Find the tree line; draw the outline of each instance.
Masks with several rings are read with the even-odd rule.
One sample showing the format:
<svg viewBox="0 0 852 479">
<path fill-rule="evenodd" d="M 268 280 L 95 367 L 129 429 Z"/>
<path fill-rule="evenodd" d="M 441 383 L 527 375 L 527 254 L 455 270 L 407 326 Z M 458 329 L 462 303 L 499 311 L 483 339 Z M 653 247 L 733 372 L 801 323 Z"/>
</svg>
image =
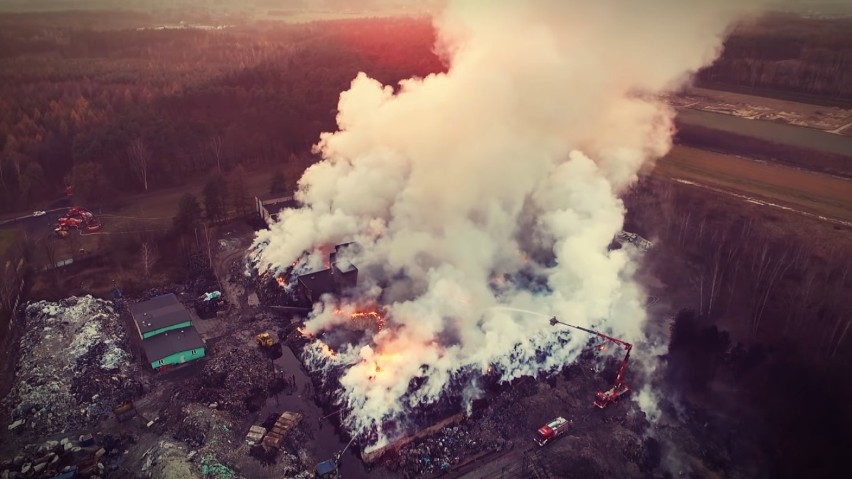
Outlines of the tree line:
<svg viewBox="0 0 852 479">
<path fill-rule="evenodd" d="M 0 49 L 0 211 L 11 211 L 38 207 L 61 195 L 65 185 L 73 184 L 79 198 L 88 203 L 103 203 L 127 192 L 144 192 L 177 185 L 213 170 L 224 174 L 239 163 L 249 169 L 284 162 L 293 154 L 305 154 L 323 131 L 334 130 L 337 100 L 360 70 L 390 85 L 413 75 L 427 75 L 444 67 L 430 49 L 435 36 L 428 21 L 409 19 L 365 19 L 302 25 L 272 23 L 219 31 L 175 30 L 79 30 L 21 25 L 0 32 L 0 45 L 15 45 Z"/>
<path fill-rule="evenodd" d="M 790 219 L 784 224 L 769 211 L 738 207 L 718 195 L 698 192 L 667 181 L 648 178 L 635 187 L 625 200 L 630 207 L 629 220 L 636 229 L 654 239 L 658 246 L 650 251 L 648 261 L 666 277 L 675 278 L 684 286 L 677 289 L 689 291 L 688 303 L 700 316 L 705 316 L 737 334 L 741 338 L 773 344 L 786 344 L 811 360 L 824 363 L 849 365 L 852 359 L 852 303 L 847 298 L 852 285 L 852 255 L 836 229 L 829 226 L 803 231 L 794 221 L 818 221 L 801 218 Z"/>
<path fill-rule="evenodd" d="M 852 36 L 848 35 L 852 28 L 852 18 L 805 18 L 788 14 L 775 14 L 766 16 L 755 22 L 744 23 L 734 30 L 724 43 L 724 49 L 719 60 L 699 73 L 699 80 L 712 83 L 732 85 L 749 89 L 787 92 L 795 96 L 802 93 L 835 101 L 852 102 Z"/>
</svg>

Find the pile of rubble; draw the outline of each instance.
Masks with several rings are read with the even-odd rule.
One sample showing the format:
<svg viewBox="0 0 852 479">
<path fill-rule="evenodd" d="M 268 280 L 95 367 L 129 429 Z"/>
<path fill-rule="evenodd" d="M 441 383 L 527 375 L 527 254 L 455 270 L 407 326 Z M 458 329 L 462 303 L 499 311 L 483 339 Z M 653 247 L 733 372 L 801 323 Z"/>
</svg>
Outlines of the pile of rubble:
<svg viewBox="0 0 852 479">
<path fill-rule="evenodd" d="M 386 462 L 387 467 L 413 475 L 436 474 L 448 471 L 453 466 L 465 459 L 484 451 L 498 451 L 507 445 L 499 436 L 483 440 L 482 434 L 474 434 L 469 423 L 454 426 L 445 428 L 436 434 L 402 447 L 398 452 L 398 457 Z"/>
<path fill-rule="evenodd" d="M 109 302 L 86 296 L 68 298 L 56 303 L 43 301 L 29 304 L 25 310 L 23 330 L 20 347 L 21 355 L 17 363 L 13 388 L 2 402 L 3 411 L 10 420 L 9 430 L 26 430 L 43 434 L 52 434 L 89 425 L 101 417 L 109 414 L 114 407 L 139 395 L 143 387 L 135 377 L 138 371 L 126 348 L 126 335 L 122 323 Z"/>
<path fill-rule="evenodd" d="M 154 466 L 160 464 L 170 470 L 177 470 L 188 467 L 205 478 L 231 479 L 265 477 L 310 477 L 307 457 L 300 448 L 307 440 L 296 427 L 286 439 L 286 448 L 270 450 L 245 441 L 245 432 L 238 419 L 245 413 L 235 414 L 219 409 L 216 403 L 205 405 L 190 403 L 180 408 L 179 417 L 173 419 L 178 424 L 173 429 L 172 437 L 183 444 L 175 442 L 162 442 L 146 454 L 146 462 L 143 466 L 143 472 L 151 477 L 162 477 L 163 471 Z"/>
<path fill-rule="evenodd" d="M 247 409 L 251 410 L 259 406 L 258 401 L 262 401 L 271 394 L 282 390 L 286 383 L 283 372 L 277 369 L 272 373 L 270 360 L 256 350 L 247 351 L 243 349 L 233 348 L 225 351 L 217 350 L 204 365 L 200 375 L 201 385 L 205 395 L 196 399 L 200 401 L 216 402 L 219 408 L 235 413 L 244 413 Z"/>
<path fill-rule="evenodd" d="M 66 437 L 60 440 L 49 440 L 41 444 L 29 445 L 21 449 L 15 457 L 0 462 L 0 478 L 51 478 L 66 472 L 77 477 L 93 478 L 110 477 L 127 477 L 120 469 L 120 463 L 127 447 L 136 442 L 136 438 L 128 433 L 119 436 L 107 435 L 82 435 L 76 441 Z"/>
<path fill-rule="evenodd" d="M 187 455 L 186 451 L 178 445 L 165 441 L 160 441 L 157 445 L 145 452 L 143 463 L 141 469 L 142 477 L 154 479 L 201 479 L 201 475 L 190 461 L 194 458 L 195 454 L 190 453 L 192 456 Z"/>
</svg>

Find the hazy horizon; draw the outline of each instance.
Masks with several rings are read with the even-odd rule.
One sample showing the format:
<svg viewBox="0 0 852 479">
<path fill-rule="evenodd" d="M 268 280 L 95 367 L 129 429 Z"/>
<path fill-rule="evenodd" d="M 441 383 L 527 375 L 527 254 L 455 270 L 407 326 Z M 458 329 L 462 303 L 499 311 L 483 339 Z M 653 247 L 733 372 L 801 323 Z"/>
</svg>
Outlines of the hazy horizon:
<svg viewBox="0 0 852 479">
<path fill-rule="evenodd" d="M 404 15 L 428 13 L 438 8 L 442 1 L 438 0 L 250 0 L 243 1 L 237 0 L 0 0 L 0 11 L 5 13 L 80 11 L 140 11 L 144 12 L 169 11 L 186 11 L 190 13 L 218 14 L 237 13 L 253 15 L 264 15 L 273 12 L 279 15 L 312 13 L 339 14 L 345 17 L 355 14 L 369 14 Z M 778 0 L 772 9 L 808 15 L 827 16 L 852 16 L 852 3 L 841 0 Z"/>
</svg>

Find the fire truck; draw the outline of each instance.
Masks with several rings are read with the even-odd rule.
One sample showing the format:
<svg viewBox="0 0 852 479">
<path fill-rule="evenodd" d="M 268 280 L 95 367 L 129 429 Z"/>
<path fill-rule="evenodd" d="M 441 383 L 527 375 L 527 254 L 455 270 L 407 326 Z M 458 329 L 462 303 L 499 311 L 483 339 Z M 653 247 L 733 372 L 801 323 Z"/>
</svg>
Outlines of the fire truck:
<svg viewBox="0 0 852 479">
<path fill-rule="evenodd" d="M 552 440 L 565 434 L 569 428 L 572 422 L 562 417 L 557 417 L 538 429 L 534 439 L 537 444 L 542 447 Z"/>
<path fill-rule="evenodd" d="M 54 230 L 57 236 L 61 238 L 66 238 L 70 235 L 70 230 L 75 229 L 83 233 L 93 233 L 99 231 L 102 227 L 102 225 L 92 212 L 78 207 L 73 207 L 62 217 L 57 220 L 57 225 Z"/>
<path fill-rule="evenodd" d="M 626 353 L 618 369 L 613 387 L 608 390 L 597 392 L 594 401 L 595 406 L 602 409 L 615 402 L 622 396 L 630 391 L 630 387 L 626 383 L 624 379 L 632 347 L 630 343 L 617 339 L 596 331 L 562 322 L 553 317 L 550 321 L 551 325 L 561 324 L 573 328 L 595 335 L 620 346 L 624 348 Z"/>
</svg>

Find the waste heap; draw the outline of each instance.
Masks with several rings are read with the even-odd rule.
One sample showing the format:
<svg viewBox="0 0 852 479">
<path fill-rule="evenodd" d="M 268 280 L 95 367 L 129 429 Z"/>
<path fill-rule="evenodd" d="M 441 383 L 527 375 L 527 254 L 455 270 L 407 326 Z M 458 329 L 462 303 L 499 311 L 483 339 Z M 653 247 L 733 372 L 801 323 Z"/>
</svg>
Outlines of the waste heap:
<svg viewBox="0 0 852 479">
<path fill-rule="evenodd" d="M 217 402 L 220 408 L 234 413 L 243 413 L 247 410 L 258 408 L 264 399 L 270 395 L 283 389 L 285 383 L 283 371 L 276 369 L 273 373 L 270 360 L 256 350 L 248 351 L 234 347 L 227 349 L 228 345 L 220 344 L 204 365 L 200 375 L 200 380 L 205 395 L 196 399 L 200 401 Z"/>
<path fill-rule="evenodd" d="M 25 310 L 19 358 L 11 391 L 1 403 L 3 411 L 10 422 L 10 430 L 18 429 L 43 434 L 51 434 L 92 424 L 99 418 L 108 414 L 119 404 L 141 394 L 142 386 L 136 378 L 138 369 L 127 351 L 125 330 L 110 302 L 86 296 L 81 298 L 73 297 L 56 302 L 43 301 L 29 304 Z"/>
</svg>

